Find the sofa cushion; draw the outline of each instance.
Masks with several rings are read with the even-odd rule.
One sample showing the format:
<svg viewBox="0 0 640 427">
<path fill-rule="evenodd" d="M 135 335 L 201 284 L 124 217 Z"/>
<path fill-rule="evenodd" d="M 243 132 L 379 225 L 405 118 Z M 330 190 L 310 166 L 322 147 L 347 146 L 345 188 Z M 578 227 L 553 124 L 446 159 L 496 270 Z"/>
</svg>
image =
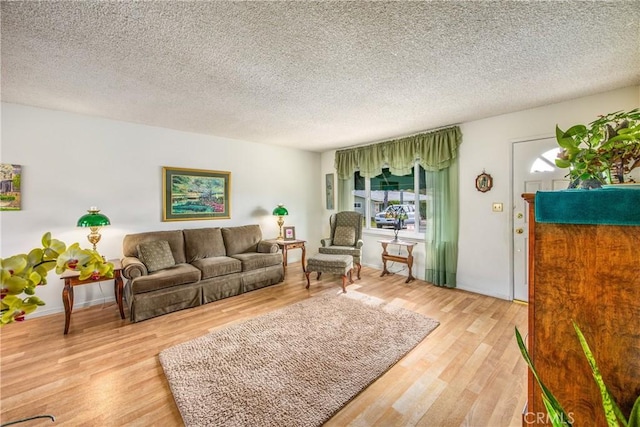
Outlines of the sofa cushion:
<svg viewBox="0 0 640 427">
<path fill-rule="evenodd" d="M 339 246 L 353 246 L 355 243 L 355 238 L 356 236 L 355 232 L 355 228 L 346 226 L 336 226 L 333 240 L 333 244 Z"/>
<path fill-rule="evenodd" d="M 191 263 L 196 260 L 211 257 L 224 257 L 226 252 L 220 228 L 202 228 L 200 229 L 187 229 L 183 230 L 184 234 L 186 262 Z"/>
<path fill-rule="evenodd" d="M 283 259 L 281 253 L 259 253 L 255 252 L 253 253 L 247 253 L 237 254 L 232 257 L 236 258 L 241 261 L 242 265 L 242 272 L 247 271 L 254 270 L 271 266 L 282 264 Z"/>
<path fill-rule="evenodd" d="M 209 257 L 194 261 L 190 264 L 202 271 L 202 280 L 206 279 L 234 273 L 241 272 L 242 268 L 241 261 L 237 259 L 224 256 L 218 257 Z"/>
<path fill-rule="evenodd" d="M 185 263 L 184 238 L 182 230 L 175 230 L 173 231 L 164 231 L 148 232 L 125 235 L 123 242 L 123 255 L 126 257 L 138 257 L 138 252 L 137 247 L 140 243 L 158 240 L 164 240 L 168 241 L 170 247 L 176 264 Z"/>
<path fill-rule="evenodd" d="M 264 240 L 260 242 L 259 243 L 257 247 L 257 252 L 262 253 L 275 253 L 279 251 L 279 247 L 278 244 L 273 241 L 268 241 Z"/>
<path fill-rule="evenodd" d="M 197 268 L 189 264 L 177 264 L 172 267 L 157 271 L 148 275 L 138 277 L 132 280 L 131 285 L 132 294 L 136 294 L 164 289 L 175 286 L 199 282 L 201 275 L 201 271 Z"/>
<path fill-rule="evenodd" d="M 143 242 L 138 245 L 138 257 L 146 267 L 148 272 L 150 273 L 164 269 L 175 265 L 175 261 L 168 242 L 165 240 L 154 240 L 156 241 Z"/>
<path fill-rule="evenodd" d="M 253 252 L 257 252 L 258 243 L 262 240 L 262 233 L 259 225 L 247 225 L 245 226 L 241 226 L 225 228 L 222 228 L 222 235 L 224 240 L 227 256 L 231 256 L 242 253 Z"/>
<path fill-rule="evenodd" d="M 322 254 L 343 255 L 352 255 L 354 263 L 359 264 L 361 256 L 361 249 L 351 246 L 331 246 L 327 247 L 321 247 L 317 250 Z"/>
</svg>

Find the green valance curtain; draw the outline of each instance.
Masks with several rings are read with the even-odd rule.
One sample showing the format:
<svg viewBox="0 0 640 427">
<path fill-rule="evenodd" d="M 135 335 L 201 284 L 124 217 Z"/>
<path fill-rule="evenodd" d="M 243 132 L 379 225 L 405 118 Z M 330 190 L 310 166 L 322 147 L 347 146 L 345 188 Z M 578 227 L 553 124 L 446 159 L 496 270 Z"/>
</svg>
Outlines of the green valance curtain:
<svg viewBox="0 0 640 427">
<path fill-rule="evenodd" d="M 335 157 L 335 167 L 339 179 L 346 180 L 352 178 L 355 171 L 359 170 L 361 177 L 372 178 L 382 173 L 382 169 L 387 166 L 393 175 L 405 175 L 410 174 L 416 160 L 427 170 L 433 171 L 447 168 L 455 158 L 462 138 L 460 130 L 458 126 L 427 133 L 420 134 L 370 145 L 341 150 L 337 150 Z"/>
<path fill-rule="evenodd" d="M 426 280 L 439 286 L 456 287 L 458 243 L 458 227 L 459 219 L 458 206 L 459 194 L 457 158 L 458 148 L 462 141 L 462 136 L 458 126 L 369 145 L 336 151 L 335 166 L 338 177 L 338 209 L 345 210 L 352 206 L 353 175 L 357 170 L 363 178 L 372 178 L 381 174 L 383 168 L 388 167 L 392 174 L 400 176 L 409 174 L 416 161 L 427 171 L 427 188 L 433 196 L 433 200 L 429 207 L 429 213 L 431 228 L 426 230 L 425 238 L 426 254 Z"/>
</svg>

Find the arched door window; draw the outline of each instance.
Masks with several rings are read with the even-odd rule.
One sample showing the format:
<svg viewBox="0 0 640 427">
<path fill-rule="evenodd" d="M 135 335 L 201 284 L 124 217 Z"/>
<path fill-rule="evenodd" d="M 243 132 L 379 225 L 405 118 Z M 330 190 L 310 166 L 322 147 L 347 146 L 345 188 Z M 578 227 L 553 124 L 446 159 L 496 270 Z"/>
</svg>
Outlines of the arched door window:
<svg viewBox="0 0 640 427">
<path fill-rule="evenodd" d="M 538 157 L 533 163 L 530 169 L 530 173 L 553 172 L 559 168 L 555 165 L 555 160 L 561 148 L 555 148 L 545 152 Z"/>
</svg>

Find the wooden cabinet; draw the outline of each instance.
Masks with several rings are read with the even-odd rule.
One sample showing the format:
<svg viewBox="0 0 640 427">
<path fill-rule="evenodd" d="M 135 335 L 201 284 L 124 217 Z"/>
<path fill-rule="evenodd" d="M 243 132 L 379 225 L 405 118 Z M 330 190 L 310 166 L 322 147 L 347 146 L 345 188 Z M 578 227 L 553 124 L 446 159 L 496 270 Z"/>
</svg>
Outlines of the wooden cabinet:
<svg viewBox="0 0 640 427">
<path fill-rule="evenodd" d="M 543 381 L 570 415 L 577 426 L 606 425 L 600 395 L 572 325 L 573 319 L 582 330 L 593 352 L 607 386 L 624 413 L 628 415 L 635 400 L 640 393 L 640 226 L 548 223 L 535 222 L 534 194 L 524 194 L 524 198 L 529 202 L 529 312 L 527 345 L 533 361 Z M 544 420 L 546 412 L 540 396 L 540 389 L 529 372 L 527 410 L 523 417 L 523 425 L 531 425 Z"/>
</svg>

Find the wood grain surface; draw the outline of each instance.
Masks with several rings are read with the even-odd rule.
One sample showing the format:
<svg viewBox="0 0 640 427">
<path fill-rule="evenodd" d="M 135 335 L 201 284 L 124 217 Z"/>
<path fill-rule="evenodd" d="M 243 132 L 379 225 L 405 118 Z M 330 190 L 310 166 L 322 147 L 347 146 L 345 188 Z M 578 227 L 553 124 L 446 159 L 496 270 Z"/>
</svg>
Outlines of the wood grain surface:
<svg viewBox="0 0 640 427">
<path fill-rule="evenodd" d="M 306 282 L 300 263 L 290 264 L 285 282 L 238 296 L 133 324 L 121 318 L 114 302 L 74 311 L 72 327 L 68 335 L 63 335 L 64 313 L 35 318 L 1 328 L 0 360 L 1 396 L 0 419 L 5 422 L 38 414 L 53 414 L 57 422 L 37 421 L 23 425 L 36 426 L 64 425 L 75 426 L 181 426 L 182 422 L 157 357 L 161 350 L 241 320 L 274 310 L 328 289 L 341 290 L 339 276 L 326 275 L 309 290 L 305 290 Z M 527 329 L 527 306 L 453 289 L 438 288 L 419 280 L 405 284 L 406 276 L 394 275 L 379 278 L 380 271 L 364 267 L 361 279 L 348 287 L 439 320 L 442 324 L 411 352 L 334 416 L 326 426 L 517 426 L 521 424 L 521 414 L 526 398 L 526 367 L 519 353 L 514 336 L 515 325 L 525 334 Z"/>
</svg>

